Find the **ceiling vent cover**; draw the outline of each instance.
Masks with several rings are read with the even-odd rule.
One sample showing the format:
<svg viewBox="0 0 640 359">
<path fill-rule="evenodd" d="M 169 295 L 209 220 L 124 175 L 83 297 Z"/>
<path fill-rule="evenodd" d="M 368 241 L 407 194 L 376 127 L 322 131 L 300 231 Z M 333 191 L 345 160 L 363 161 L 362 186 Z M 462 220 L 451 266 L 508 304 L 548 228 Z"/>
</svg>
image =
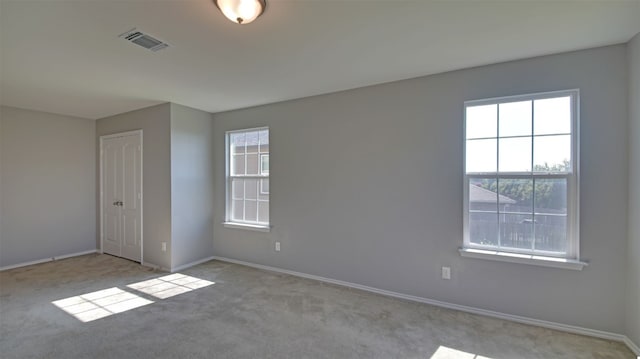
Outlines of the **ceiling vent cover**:
<svg viewBox="0 0 640 359">
<path fill-rule="evenodd" d="M 157 39 L 134 28 L 124 33 L 119 35 L 119 37 L 124 39 L 137 45 L 154 52 L 165 48 L 169 46 L 168 44 Z"/>
</svg>

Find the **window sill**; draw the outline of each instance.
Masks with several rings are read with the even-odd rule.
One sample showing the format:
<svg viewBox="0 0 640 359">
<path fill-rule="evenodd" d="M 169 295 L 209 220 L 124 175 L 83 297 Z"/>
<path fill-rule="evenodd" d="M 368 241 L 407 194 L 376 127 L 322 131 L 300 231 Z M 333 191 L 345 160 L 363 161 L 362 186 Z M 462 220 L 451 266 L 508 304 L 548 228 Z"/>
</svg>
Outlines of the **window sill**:
<svg viewBox="0 0 640 359">
<path fill-rule="evenodd" d="M 270 232 L 271 227 L 270 226 L 260 225 L 256 225 L 243 223 L 231 222 L 223 222 L 224 227 L 228 228 L 241 229 L 256 231 L 261 232 Z"/>
<path fill-rule="evenodd" d="M 464 257 L 489 260 L 533 265 L 557 268 L 576 270 L 582 270 L 589 263 L 580 261 L 562 258 L 520 254 L 496 251 L 488 250 L 465 248 L 461 248 L 459 251 L 461 256 Z"/>
</svg>

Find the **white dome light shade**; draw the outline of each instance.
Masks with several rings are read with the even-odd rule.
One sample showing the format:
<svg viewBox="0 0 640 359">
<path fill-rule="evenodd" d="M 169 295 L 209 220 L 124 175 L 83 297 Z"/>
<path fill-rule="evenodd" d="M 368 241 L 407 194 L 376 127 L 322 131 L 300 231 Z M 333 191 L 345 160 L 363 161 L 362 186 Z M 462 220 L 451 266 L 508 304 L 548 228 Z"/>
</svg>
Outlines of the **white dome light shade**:
<svg viewBox="0 0 640 359">
<path fill-rule="evenodd" d="M 266 5 L 266 0 L 213 0 L 216 5 L 227 18 L 232 21 L 239 24 L 247 24 L 252 22 L 264 12 Z"/>
</svg>

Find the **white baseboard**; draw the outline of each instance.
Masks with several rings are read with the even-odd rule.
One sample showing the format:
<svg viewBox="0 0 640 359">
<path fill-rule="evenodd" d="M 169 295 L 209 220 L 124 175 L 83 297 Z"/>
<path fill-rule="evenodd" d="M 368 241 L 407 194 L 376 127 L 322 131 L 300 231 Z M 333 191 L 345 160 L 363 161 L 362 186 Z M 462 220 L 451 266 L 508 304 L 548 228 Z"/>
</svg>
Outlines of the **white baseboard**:
<svg viewBox="0 0 640 359">
<path fill-rule="evenodd" d="M 161 267 L 157 265 L 149 262 L 142 261 L 141 264 L 142 266 L 149 267 L 155 270 L 159 270 L 160 268 Z"/>
<path fill-rule="evenodd" d="M 195 266 L 202 263 L 210 261 L 217 258 L 216 257 L 212 256 L 211 256 L 196 261 L 185 264 L 180 266 L 174 267 L 171 270 L 171 272 L 175 272 L 178 271 Z"/>
<path fill-rule="evenodd" d="M 156 264 L 144 261 L 140 263 L 142 266 L 149 267 L 155 270 L 163 271 L 167 272 L 171 272 L 170 269 L 157 265 Z"/>
<path fill-rule="evenodd" d="M 195 266 L 202 263 L 210 261 L 217 258 L 216 257 L 212 256 L 211 256 L 199 260 L 182 265 L 169 269 L 149 262 L 143 261 L 141 264 L 144 266 L 152 268 L 155 270 L 159 270 L 163 271 L 172 272 L 172 273 L 178 271 Z"/>
<path fill-rule="evenodd" d="M 634 352 L 637 348 L 625 335 L 586 328 L 514 315 L 456 304 L 410 295 L 394 292 L 349 282 L 292 271 L 279 268 L 242 261 L 218 256 L 214 256 L 212 259 L 243 265 L 256 268 L 324 282 L 357 289 L 397 298 L 428 304 L 436 306 L 505 320 L 547 328 L 575 334 L 583 335 L 622 342 L 626 343 Z"/>
<path fill-rule="evenodd" d="M 24 262 L 8 266 L 0 267 L 0 271 L 2 271 L 16 268 L 28 266 L 42 263 L 54 261 L 88 254 L 96 253 L 98 251 L 96 249 L 92 250 L 62 255 L 48 258 L 47 258 L 26 262 Z"/>
<path fill-rule="evenodd" d="M 624 338 L 624 342 L 634 354 L 638 356 L 639 359 L 640 357 L 640 347 L 634 343 L 631 339 L 626 336 Z"/>
</svg>

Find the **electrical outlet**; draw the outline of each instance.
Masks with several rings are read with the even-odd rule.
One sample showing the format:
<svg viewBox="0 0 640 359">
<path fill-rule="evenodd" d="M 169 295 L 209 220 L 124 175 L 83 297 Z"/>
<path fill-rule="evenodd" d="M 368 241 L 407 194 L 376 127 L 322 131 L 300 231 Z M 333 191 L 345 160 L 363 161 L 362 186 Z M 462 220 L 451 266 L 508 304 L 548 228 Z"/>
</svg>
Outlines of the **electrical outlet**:
<svg viewBox="0 0 640 359">
<path fill-rule="evenodd" d="M 446 279 L 447 280 L 451 279 L 451 269 L 452 268 L 443 266 L 442 269 L 442 279 Z"/>
<path fill-rule="evenodd" d="M 166 252 L 166 242 L 162 242 L 162 251 L 165 252 Z"/>
<path fill-rule="evenodd" d="M 281 249 L 280 242 L 275 242 L 275 251 L 278 251 L 278 253 Z"/>
</svg>

